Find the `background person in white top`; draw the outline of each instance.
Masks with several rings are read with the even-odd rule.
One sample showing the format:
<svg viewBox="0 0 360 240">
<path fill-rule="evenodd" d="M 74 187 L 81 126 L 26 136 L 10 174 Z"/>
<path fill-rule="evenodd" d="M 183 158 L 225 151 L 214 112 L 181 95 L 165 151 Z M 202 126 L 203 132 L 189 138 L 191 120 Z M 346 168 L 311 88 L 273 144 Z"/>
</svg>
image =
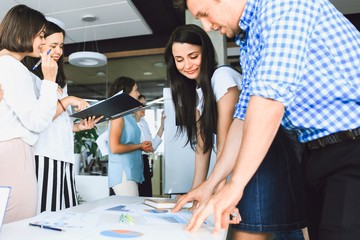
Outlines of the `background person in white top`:
<svg viewBox="0 0 360 240">
<path fill-rule="evenodd" d="M 154 152 L 162 142 L 161 136 L 162 137 L 164 129 L 164 120 L 165 118 L 164 113 L 162 113 L 161 124 L 156 135 L 153 137 L 148 124 L 144 117 L 145 117 L 145 109 L 135 112 L 135 116 L 138 125 L 141 131 L 141 142 L 146 141 L 151 141 Z M 139 192 L 139 196 L 143 196 L 152 197 L 152 184 L 151 179 L 153 175 L 152 168 L 153 163 L 149 161 L 149 153 L 143 152 L 142 151 L 142 155 L 144 164 L 144 182 L 138 184 Z M 146 99 L 144 95 L 140 94 L 138 99 L 141 103 L 146 104 Z"/>
<path fill-rule="evenodd" d="M 59 67 L 56 82 L 60 86 L 57 90 L 58 99 L 57 110 L 53 120 L 49 127 L 45 131 L 41 132 L 38 140 L 34 146 L 36 173 L 38 184 L 38 205 L 37 212 L 50 211 L 55 211 L 78 205 L 76 194 L 74 162 L 74 139 L 73 132 L 81 131 L 91 129 L 100 118 L 91 117 L 74 124 L 73 119 L 68 116 L 72 113 L 71 106 L 74 106 L 76 110 L 81 110 L 89 106 L 89 103 L 80 98 L 72 96 L 68 96 L 67 92 L 66 77 L 64 72 L 63 55 L 63 51 L 65 32 L 61 27 L 52 22 L 48 21 L 46 25 L 46 30 L 45 37 L 46 43 L 42 49 L 43 50 L 51 49 L 49 56 L 57 62 Z M 33 73 L 36 96 L 40 96 L 40 87 L 42 83 L 42 72 L 35 69 Z M 31 69 L 34 64 L 38 59 L 30 58 L 25 58 L 24 61 L 26 66 Z"/>
<path fill-rule="evenodd" d="M 57 87 L 55 80 L 57 72 L 57 63 L 47 55 L 40 52 L 45 43 L 44 37 L 46 20 L 43 14 L 24 5 L 17 5 L 10 9 L 3 19 L 0 26 L 0 70 L 1 74 L 0 83 L 4 91 L 3 99 L 0 104 L 0 185 L 12 187 L 4 221 L 6 223 L 30 217 L 36 215 L 37 195 L 37 189 L 32 146 L 38 138 L 39 133 L 49 126 L 56 111 Z M 44 77 L 41 86 L 39 99 L 35 94 L 31 75 L 27 68 L 20 61 L 26 56 L 41 57 L 43 63 L 41 67 Z"/>
</svg>

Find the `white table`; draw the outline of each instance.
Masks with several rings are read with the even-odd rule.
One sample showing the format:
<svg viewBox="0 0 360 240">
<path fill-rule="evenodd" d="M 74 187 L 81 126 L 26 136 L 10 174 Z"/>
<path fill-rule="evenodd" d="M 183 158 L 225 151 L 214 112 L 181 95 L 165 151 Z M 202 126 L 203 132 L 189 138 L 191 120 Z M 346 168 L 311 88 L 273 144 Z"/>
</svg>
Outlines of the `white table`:
<svg viewBox="0 0 360 240">
<path fill-rule="evenodd" d="M 226 239 L 227 231 L 223 230 L 217 235 L 211 234 L 213 227 L 210 219 L 208 224 L 203 224 L 197 233 L 190 233 L 183 230 L 185 224 L 175 223 L 158 223 L 146 221 L 146 217 L 133 215 L 136 222 L 135 224 L 125 223 L 120 223 L 119 218 L 120 214 L 107 214 L 100 209 L 110 206 L 114 206 L 123 205 L 128 207 L 135 206 L 142 209 L 147 207 L 142 204 L 144 198 L 138 197 L 128 197 L 112 196 L 95 201 L 86 203 L 73 208 L 71 208 L 55 213 L 61 215 L 68 212 L 76 213 L 80 215 L 85 214 L 98 217 L 96 225 L 84 233 L 84 230 L 73 230 L 62 232 L 28 226 L 35 219 L 31 218 L 3 225 L 0 235 L 1 240 L 78 240 L 84 239 L 89 240 L 108 240 L 126 238 L 124 237 L 109 237 L 102 234 L 106 230 L 127 230 L 131 232 L 140 232 L 144 235 L 131 239 L 152 240 L 184 240 L 188 239 L 193 240 L 209 240 L 213 239 L 215 240 Z"/>
</svg>

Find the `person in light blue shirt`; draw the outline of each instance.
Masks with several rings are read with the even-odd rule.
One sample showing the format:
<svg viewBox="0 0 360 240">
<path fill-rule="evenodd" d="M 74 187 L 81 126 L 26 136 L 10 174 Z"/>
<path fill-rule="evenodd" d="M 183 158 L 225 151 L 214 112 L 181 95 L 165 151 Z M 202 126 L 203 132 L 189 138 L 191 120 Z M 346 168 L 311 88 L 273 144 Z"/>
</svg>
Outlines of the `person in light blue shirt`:
<svg viewBox="0 0 360 240">
<path fill-rule="evenodd" d="M 280 125 L 297 132 L 299 141 L 307 145 L 302 161 L 308 187 L 308 217 L 310 238 L 315 240 L 350 239 L 360 239 L 360 208 L 356 206 L 360 200 L 360 62 L 360 32 L 327 0 L 304 1 L 300 0 L 283 1 L 247 0 L 177 0 L 177 3 L 187 7 L 193 16 L 200 20 L 205 30 L 215 30 L 229 37 L 235 37 L 240 47 L 240 62 L 243 72 L 242 92 L 234 114 L 234 120 L 230 129 L 223 154 L 218 161 L 224 166 L 216 175 L 215 184 L 232 172 L 231 180 L 222 190 L 214 195 L 196 211 L 186 229 L 196 231 L 208 214 L 215 213 L 215 231 L 219 230 L 222 223 L 227 223 L 224 215 L 228 215 L 242 196 L 245 187 L 260 165 Z"/>
<path fill-rule="evenodd" d="M 138 126 L 135 118 L 133 114 L 129 114 L 119 118 L 114 119 L 109 122 L 109 145 L 108 143 L 109 151 L 108 179 L 110 190 L 110 195 L 135 196 L 139 196 L 137 184 L 144 181 L 143 170 L 143 161 L 141 151 L 150 152 L 152 151 L 152 147 L 151 142 L 148 141 L 140 142 L 141 132 Z M 136 99 L 138 98 L 140 94 L 137 89 L 137 86 L 134 79 L 122 76 L 114 80 L 109 89 L 109 98 L 122 90 L 122 94 L 127 94 Z"/>
</svg>

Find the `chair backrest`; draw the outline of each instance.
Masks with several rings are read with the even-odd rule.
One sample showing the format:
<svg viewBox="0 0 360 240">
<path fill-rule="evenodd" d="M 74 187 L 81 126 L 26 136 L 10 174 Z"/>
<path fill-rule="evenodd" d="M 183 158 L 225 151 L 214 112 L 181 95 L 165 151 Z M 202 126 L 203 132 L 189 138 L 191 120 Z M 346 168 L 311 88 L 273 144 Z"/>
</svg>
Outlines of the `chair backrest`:
<svg viewBox="0 0 360 240">
<path fill-rule="evenodd" d="M 8 200 L 10 193 L 11 188 L 6 186 L 0 186 L 0 232 L 2 227 L 5 214 Z"/>
</svg>

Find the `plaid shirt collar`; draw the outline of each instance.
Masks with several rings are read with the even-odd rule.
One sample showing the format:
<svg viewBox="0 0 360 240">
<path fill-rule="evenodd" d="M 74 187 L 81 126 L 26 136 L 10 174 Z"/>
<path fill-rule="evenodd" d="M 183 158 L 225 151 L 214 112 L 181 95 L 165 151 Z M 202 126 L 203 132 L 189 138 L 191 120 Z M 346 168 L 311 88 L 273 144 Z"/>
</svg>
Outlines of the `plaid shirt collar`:
<svg viewBox="0 0 360 240">
<path fill-rule="evenodd" d="M 253 16 L 255 12 L 256 6 L 258 2 L 258 0 L 248 0 L 245 7 L 242 15 L 240 19 L 239 26 L 241 30 L 242 30 L 240 34 L 235 37 L 235 42 L 238 46 L 243 47 L 246 41 L 246 34 L 248 31 L 252 20 L 254 19 Z"/>
</svg>

